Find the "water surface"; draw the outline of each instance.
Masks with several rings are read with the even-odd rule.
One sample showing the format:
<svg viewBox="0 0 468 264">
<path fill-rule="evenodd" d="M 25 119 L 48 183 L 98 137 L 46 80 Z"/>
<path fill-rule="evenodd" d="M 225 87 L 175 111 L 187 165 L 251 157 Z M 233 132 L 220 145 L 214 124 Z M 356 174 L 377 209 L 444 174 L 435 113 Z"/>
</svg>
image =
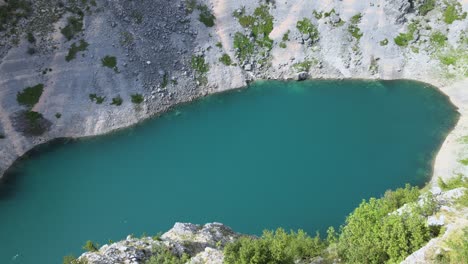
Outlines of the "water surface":
<svg viewBox="0 0 468 264">
<path fill-rule="evenodd" d="M 265 228 L 303 229 L 312 234 L 317 230 L 323 231 L 330 225 L 338 227 L 362 199 L 382 195 L 385 190 L 400 187 L 407 183 L 422 185 L 431 173 L 431 162 L 445 135 L 455 124 L 457 117 L 456 111 L 445 96 L 424 84 L 406 81 L 377 82 L 361 81 L 313 81 L 307 82 L 260 82 L 247 89 L 208 97 L 200 101 L 179 107 L 159 118 L 148 121 L 141 125 L 109 135 L 46 148 L 18 164 L 0 190 L 0 263 L 61 263 L 61 257 L 71 253 L 78 255 L 85 240 L 91 240 L 106 243 L 108 239 L 119 240 L 130 234 L 152 234 L 169 229 L 176 221 L 198 223 L 223 222 L 239 232 L 258 234 Z"/>
</svg>

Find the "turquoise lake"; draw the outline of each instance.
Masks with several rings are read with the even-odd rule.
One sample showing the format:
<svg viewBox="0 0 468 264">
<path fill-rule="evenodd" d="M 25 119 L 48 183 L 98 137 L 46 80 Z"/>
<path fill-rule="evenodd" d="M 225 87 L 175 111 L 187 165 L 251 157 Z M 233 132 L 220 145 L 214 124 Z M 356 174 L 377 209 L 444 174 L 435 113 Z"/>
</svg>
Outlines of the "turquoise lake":
<svg viewBox="0 0 468 264">
<path fill-rule="evenodd" d="M 276 82 L 257 82 L 246 89 L 211 96 L 190 104 L 180 106 L 165 114 L 134 127 L 104 136 L 51 145 L 41 148 L 16 164 L 0 187 L 0 263 L 62 263 L 62 257 L 71 253 L 78 256 L 86 239 L 105 244 L 109 239 L 120 240 L 133 233 L 138 236 L 144 233 L 151 235 L 170 229 L 176 221 L 194 223 L 221 222 L 242 233 L 261 234 L 263 229 L 303 229 L 314 236 L 316 230 L 323 232 L 331 225 L 337 227 L 344 223 L 345 217 L 364 199 L 381 196 L 387 190 L 410 184 L 422 186 L 431 177 L 433 159 L 446 135 L 456 123 L 458 115 L 448 98 L 426 84 L 408 81 L 332 81 Z"/>
</svg>

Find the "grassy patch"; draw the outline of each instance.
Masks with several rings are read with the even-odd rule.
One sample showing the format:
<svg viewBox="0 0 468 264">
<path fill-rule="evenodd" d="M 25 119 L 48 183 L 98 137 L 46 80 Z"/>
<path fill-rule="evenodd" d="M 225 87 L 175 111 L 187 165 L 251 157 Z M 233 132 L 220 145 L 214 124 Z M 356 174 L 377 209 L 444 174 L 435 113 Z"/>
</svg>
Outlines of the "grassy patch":
<svg viewBox="0 0 468 264">
<path fill-rule="evenodd" d="M 8 0 L 10 1 L 5 1 L 6 3 L 0 7 L 0 31 L 6 30 L 8 25 L 15 26 L 22 18 L 26 18 L 31 14 L 32 10 L 30 2 L 25 0 Z"/>
<path fill-rule="evenodd" d="M 144 100 L 144 99 L 143 95 L 136 93 L 138 94 L 132 94 L 131 97 L 131 102 L 135 104 L 141 104 Z"/>
<path fill-rule="evenodd" d="M 355 39 L 359 41 L 363 34 L 360 29 L 360 28 L 356 25 L 360 23 L 362 18 L 362 14 L 360 13 L 359 13 L 355 15 L 350 19 L 350 24 L 348 27 L 348 31 Z"/>
<path fill-rule="evenodd" d="M 94 94 L 89 94 L 89 99 L 93 102 L 95 102 L 97 104 L 102 104 L 104 102 L 105 98 L 104 96 L 97 96 L 97 94 L 92 93 Z"/>
<path fill-rule="evenodd" d="M 242 27 L 250 29 L 257 45 L 270 49 L 272 48 L 273 42 L 269 37 L 269 35 L 273 29 L 273 16 L 269 12 L 269 5 L 261 5 L 255 9 L 253 15 L 245 15 L 245 8 L 241 9 L 241 13 L 235 12 L 234 15 Z"/>
<path fill-rule="evenodd" d="M 83 30 L 83 18 L 82 16 L 78 17 L 74 16 L 72 16 L 67 19 L 68 23 L 62 30 L 61 28 L 61 33 L 64 35 L 67 40 L 69 40 L 73 39 L 74 36 Z"/>
<path fill-rule="evenodd" d="M 215 23 L 215 17 L 212 13 L 208 6 L 204 5 L 198 5 L 197 8 L 198 8 L 200 12 L 199 17 L 199 21 L 203 23 L 205 26 L 209 27 L 213 27 Z"/>
<path fill-rule="evenodd" d="M 385 39 L 379 42 L 380 44 L 380 46 L 384 46 L 388 45 L 389 42 L 388 39 Z"/>
<path fill-rule="evenodd" d="M 446 44 L 447 39 L 446 35 L 445 35 L 439 31 L 435 31 L 437 32 L 432 33 L 430 37 L 430 41 L 432 46 L 437 48 L 441 48 L 445 46 Z"/>
<path fill-rule="evenodd" d="M 426 0 L 419 6 L 418 10 L 420 14 L 420 15 L 424 16 L 429 12 L 433 10 L 435 8 L 436 0 Z"/>
<path fill-rule="evenodd" d="M 209 64 L 207 63 L 205 63 L 205 58 L 202 56 L 197 56 L 193 55 L 191 61 L 191 65 L 194 70 L 201 74 L 204 74 L 208 72 L 209 70 Z"/>
<path fill-rule="evenodd" d="M 461 20 L 466 19 L 467 15 L 467 13 L 463 11 L 462 7 L 460 3 L 456 1 L 446 1 L 444 2 L 448 5 L 446 9 L 443 13 L 443 19 L 445 23 L 450 24 L 457 20 Z"/>
<path fill-rule="evenodd" d="M 76 58 L 76 54 L 81 51 L 85 51 L 89 45 L 87 42 L 82 39 L 79 42 L 78 46 L 77 43 L 73 43 L 70 48 L 67 55 L 66 54 L 65 60 L 68 62 Z"/>
<path fill-rule="evenodd" d="M 219 60 L 219 61 L 223 63 L 224 65 L 229 66 L 232 64 L 232 61 L 229 55 L 225 53 L 224 53 Z"/>
<path fill-rule="evenodd" d="M 301 34 L 309 36 L 313 43 L 319 40 L 319 33 L 317 27 L 312 23 L 310 19 L 306 18 L 303 18 L 303 19 L 299 21 L 296 23 L 296 27 L 299 31 Z"/>
<path fill-rule="evenodd" d="M 312 65 L 316 64 L 316 62 L 312 60 L 305 60 L 305 61 L 298 63 L 293 64 L 292 68 L 299 72 L 308 72 L 310 69 Z"/>
<path fill-rule="evenodd" d="M 395 38 L 394 39 L 395 44 L 396 44 L 401 47 L 407 47 L 409 44 L 414 38 L 414 34 L 416 31 L 419 25 L 419 23 L 417 22 L 412 22 L 408 27 L 408 32 L 406 33 L 401 33 Z"/>
<path fill-rule="evenodd" d="M 89 240 L 88 240 L 83 247 L 83 249 L 89 252 L 94 252 L 98 251 L 98 247 L 99 245 Z"/>
<path fill-rule="evenodd" d="M 105 57 L 101 59 L 102 65 L 102 66 L 110 68 L 117 72 L 118 71 L 117 64 L 117 58 L 114 56 L 105 56 Z"/>
<path fill-rule="evenodd" d="M 123 103 L 123 99 L 119 96 L 112 98 L 111 106 L 112 105 L 119 106 Z"/>
<path fill-rule="evenodd" d="M 243 34 L 239 32 L 236 32 L 234 36 L 234 47 L 238 56 L 241 60 L 244 60 L 249 57 L 252 56 L 255 48 L 254 43 L 251 42 L 248 37 Z"/>
<path fill-rule="evenodd" d="M 26 87 L 22 92 L 18 92 L 17 95 L 17 102 L 22 105 L 32 108 L 39 100 L 42 94 L 44 89 L 44 85 L 42 84 L 37 84 L 37 85 L 30 87 Z"/>
<path fill-rule="evenodd" d="M 455 189 L 461 187 L 463 187 L 468 188 L 468 180 L 460 174 L 446 181 L 443 181 L 442 178 L 438 178 L 438 184 L 441 189 L 445 191 Z"/>
</svg>

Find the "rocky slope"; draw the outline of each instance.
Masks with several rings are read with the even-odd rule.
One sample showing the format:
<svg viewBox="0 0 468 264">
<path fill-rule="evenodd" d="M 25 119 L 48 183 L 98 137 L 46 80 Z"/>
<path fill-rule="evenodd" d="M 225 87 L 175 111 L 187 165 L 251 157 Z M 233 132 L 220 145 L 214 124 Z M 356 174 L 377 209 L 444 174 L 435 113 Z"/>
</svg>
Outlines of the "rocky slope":
<svg viewBox="0 0 468 264">
<path fill-rule="evenodd" d="M 373 0 L 351 1 L 329 0 L 318 1 L 292 0 L 261 1 L 197 0 L 184 1 L 146 0 L 90 0 L 82 1 L 36 0 L 30 5 L 18 8 L 0 33 L 0 176 L 4 173 L 16 160 L 37 145 L 56 138 L 94 136 L 129 126 L 168 109 L 174 105 L 213 93 L 246 86 L 249 81 L 261 79 L 348 78 L 383 79 L 414 79 L 434 85 L 443 91 L 459 109 L 460 119 L 456 127 L 448 136 L 435 160 L 433 184 L 437 185 L 436 178 L 441 177 L 447 179 L 457 174 L 467 175 L 468 167 L 461 161 L 468 157 L 466 130 L 468 126 L 468 21 L 464 12 L 468 10 L 468 0 L 437 0 L 434 5 L 427 6 L 428 0 Z M 18 94 L 38 84 L 44 84 L 43 92 L 29 105 L 18 99 Z M 105 66 L 101 60 L 107 56 L 115 57 L 116 61 Z M 9 3 L 0 1 L 0 8 L 5 8 Z M 8 25 L 16 21 L 17 26 Z"/>
</svg>

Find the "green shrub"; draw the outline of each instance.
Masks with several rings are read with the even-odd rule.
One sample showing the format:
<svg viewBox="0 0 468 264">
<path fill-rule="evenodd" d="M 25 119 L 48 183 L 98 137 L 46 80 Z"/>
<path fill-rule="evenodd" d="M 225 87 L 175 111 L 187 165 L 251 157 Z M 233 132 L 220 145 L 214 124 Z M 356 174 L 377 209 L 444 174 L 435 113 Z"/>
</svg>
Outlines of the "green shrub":
<svg viewBox="0 0 468 264">
<path fill-rule="evenodd" d="M 55 116 L 57 119 L 60 119 L 62 115 L 61 113 L 56 113 Z"/>
<path fill-rule="evenodd" d="M 456 55 L 454 54 L 444 54 L 439 56 L 439 59 L 442 64 L 447 66 L 450 65 L 454 65 L 456 64 L 458 59 Z"/>
<path fill-rule="evenodd" d="M 42 84 L 37 84 L 37 85 L 30 87 L 26 87 L 22 92 L 18 92 L 17 95 L 17 102 L 22 105 L 32 108 L 39 100 L 42 94 L 44 89 L 44 85 Z"/>
<path fill-rule="evenodd" d="M 199 21 L 206 25 L 205 26 L 209 27 L 213 27 L 215 23 L 215 17 L 211 12 L 208 7 L 209 6 L 203 5 L 199 5 L 198 8 L 200 11 L 199 17 Z"/>
<path fill-rule="evenodd" d="M 315 9 L 313 12 L 314 16 L 317 20 L 321 19 L 323 16 L 323 11 L 319 12 L 318 13 Z"/>
<path fill-rule="evenodd" d="M 319 37 L 319 32 L 316 26 L 307 18 L 303 18 L 303 19 L 299 21 L 296 23 L 296 27 L 299 31 L 301 33 L 304 35 L 308 35 L 313 42 L 314 42 L 318 41 Z"/>
<path fill-rule="evenodd" d="M 225 53 L 224 53 L 220 59 L 218 60 L 224 64 L 224 65 L 229 66 L 232 64 L 232 61 L 229 55 Z"/>
<path fill-rule="evenodd" d="M 439 31 L 435 31 L 437 32 L 432 33 L 430 37 L 430 39 L 432 46 L 437 47 L 435 48 L 440 48 L 445 46 L 446 44 L 447 38 L 444 34 Z"/>
<path fill-rule="evenodd" d="M 191 64 L 192 68 L 200 74 L 204 74 L 208 72 L 209 70 L 209 64 L 207 63 L 205 63 L 205 58 L 202 56 L 197 56 L 193 55 L 191 60 Z"/>
<path fill-rule="evenodd" d="M 273 29 L 273 16 L 269 12 L 269 6 L 265 4 L 257 7 L 252 15 L 245 15 L 245 8 L 242 8 L 240 13 L 235 12 L 234 15 L 238 20 L 241 26 L 245 28 L 249 28 L 251 31 L 256 43 L 261 47 L 264 47 L 268 49 L 272 49 L 273 41 L 269 37 L 269 35 Z"/>
<path fill-rule="evenodd" d="M 427 227 L 425 218 L 419 213 L 424 210 L 416 203 L 418 192 L 416 188 L 412 188 L 408 185 L 403 189 L 398 189 L 394 192 L 387 192 L 383 198 L 379 199 L 371 198 L 368 202 L 364 201 L 347 218 L 341 234 L 339 238 L 338 247 L 339 254 L 345 262 L 356 263 L 372 263 L 399 262 L 426 243 L 433 235 L 431 230 Z M 409 204 L 409 210 L 398 213 L 392 213 L 405 202 Z"/>
<path fill-rule="evenodd" d="M 420 14 L 420 15 L 424 16 L 429 12 L 433 10 L 435 8 L 436 0 L 424 0 L 423 4 L 420 5 L 418 10 Z"/>
<path fill-rule="evenodd" d="M 65 36 L 67 40 L 71 40 L 74 36 L 83 30 L 83 17 L 78 17 L 72 16 L 68 18 L 68 23 L 62 30 L 61 28 L 61 33 Z"/>
<path fill-rule="evenodd" d="M 34 43 L 36 42 L 36 38 L 34 36 L 32 32 L 28 32 L 27 35 L 27 39 L 29 43 Z"/>
<path fill-rule="evenodd" d="M 438 180 L 438 184 L 441 189 L 445 191 L 448 190 L 457 189 L 455 188 L 463 187 L 468 188 L 468 180 L 461 174 L 451 178 L 446 181 L 439 177 Z"/>
<path fill-rule="evenodd" d="M 282 41 L 289 41 L 290 39 L 289 38 L 290 30 L 287 31 L 287 32 L 283 34 Z"/>
<path fill-rule="evenodd" d="M 467 13 L 463 11 L 461 4 L 458 2 L 452 1 L 451 3 L 445 2 L 449 4 L 443 14 L 444 23 L 451 24 L 456 20 L 461 20 L 466 19 L 467 15 Z"/>
<path fill-rule="evenodd" d="M 105 98 L 104 96 L 97 96 L 97 95 L 93 93 L 94 94 L 89 94 L 89 97 L 92 102 L 96 102 L 96 104 L 102 104 L 104 102 Z"/>
<path fill-rule="evenodd" d="M 89 252 L 94 252 L 98 251 L 98 244 L 96 244 L 93 242 L 89 240 L 88 240 L 83 247 L 83 249 Z"/>
<path fill-rule="evenodd" d="M 385 39 L 381 41 L 380 42 L 381 47 L 382 46 L 386 46 L 389 42 L 387 38 Z"/>
<path fill-rule="evenodd" d="M 66 54 L 65 60 L 68 62 L 76 58 L 76 54 L 81 51 L 85 51 L 89 45 L 87 42 L 82 39 L 81 38 L 78 45 L 75 45 L 78 43 L 73 43 L 70 48 L 67 55 Z"/>
<path fill-rule="evenodd" d="M 131 97 L 131 102 L 135 104 L 139 104 L 143 102 L 144 100 L 144 99 L 143 95 L 139 94 L 132 94 Z"/>
<path fill-rule="evenodd" d="M 112 56 L 105 56 L 105 57 L 101 59 L 102 65 L 105 67 L 112 68 L 110 69 L 115 69 L 116 65 L 117 65 L 117 61 L 116 57 Z"/>
<path fill-rule="evenodd" d="M 67 255 L 69 256 L 64 256 L 63 259 L 63 264 L 87 264 L 87 261 L 83 259 L 82 260 L 78 260 L 77 258 L 72 255 Z"/>
<path fill-rule="evenodd" d="M 326 247 L 326 244 L 322 241 L 318 235 L 314 238 L 309 237 L 306 233 L 300 230 L 296 233 L 292 231 L 289 234 L 280 228 L 275 231 L 264 231 L 263 235 L 258 239 L 250 237 L 242 237 L 232 243 L 226 245 L 224 252 L 224 260 L 226 264 L 261 263 L 294 263 L 299 260 L 310 259 L 320 255 Z"/>
<path fill-rule="evenodd" d="M 360 28 L 356 25 L 360 23 L 362 18 L 362 15 L 363 14 L 359 13 L 355 15 L 350 19 L 350 24 L 348 27 L 348 31 L 353 37 L 359 41 L 363 34 L 360 29 Z"/>
<path fill-rule="evenodd" d="M 301 72 L 305 71 L 308 72 L 313 64 L 315 64 L 314 61 L 310 60 L 305 60 L 305 61 L 298 63 L 293 64 L 293 69 L 295 69 L 297 71 Z"/>
<path fill-rule="evenodd" d="M 145 264 L 182 264 L 186 263 L 190 260 L 190 256 L 186 254 L 184 254 L 180 257 L 179 257 L 163 246 L 157 246 L 152 249 L 153 255 Z"/>
<path fill-rule="evenodd" d="M 394 40 L 396 45 L 403 47 L 407 47 L 411 40 L 412 42 L 413 38 L 413 34 L 405 33 L 400 33 Z"/>
<path fill-rule="evenodd" d="M 223 47 L 221 42 L 218 42 L 214 45 L 217 47 L 221 49 L 223 48 L 221 47 Z"/>
<path fill-rule="evenodd" d="M 284 49 L 288 47 L 287 46 L 286 43 L 282 42 L 280 42 L 279 47 Z"/>
<path fill-rule="evenodd" d="M 119 96 L 112 98 L 111 106 L 112 105 L 119 106 L 123 103 L 123 99 Z"/>
</svg>

